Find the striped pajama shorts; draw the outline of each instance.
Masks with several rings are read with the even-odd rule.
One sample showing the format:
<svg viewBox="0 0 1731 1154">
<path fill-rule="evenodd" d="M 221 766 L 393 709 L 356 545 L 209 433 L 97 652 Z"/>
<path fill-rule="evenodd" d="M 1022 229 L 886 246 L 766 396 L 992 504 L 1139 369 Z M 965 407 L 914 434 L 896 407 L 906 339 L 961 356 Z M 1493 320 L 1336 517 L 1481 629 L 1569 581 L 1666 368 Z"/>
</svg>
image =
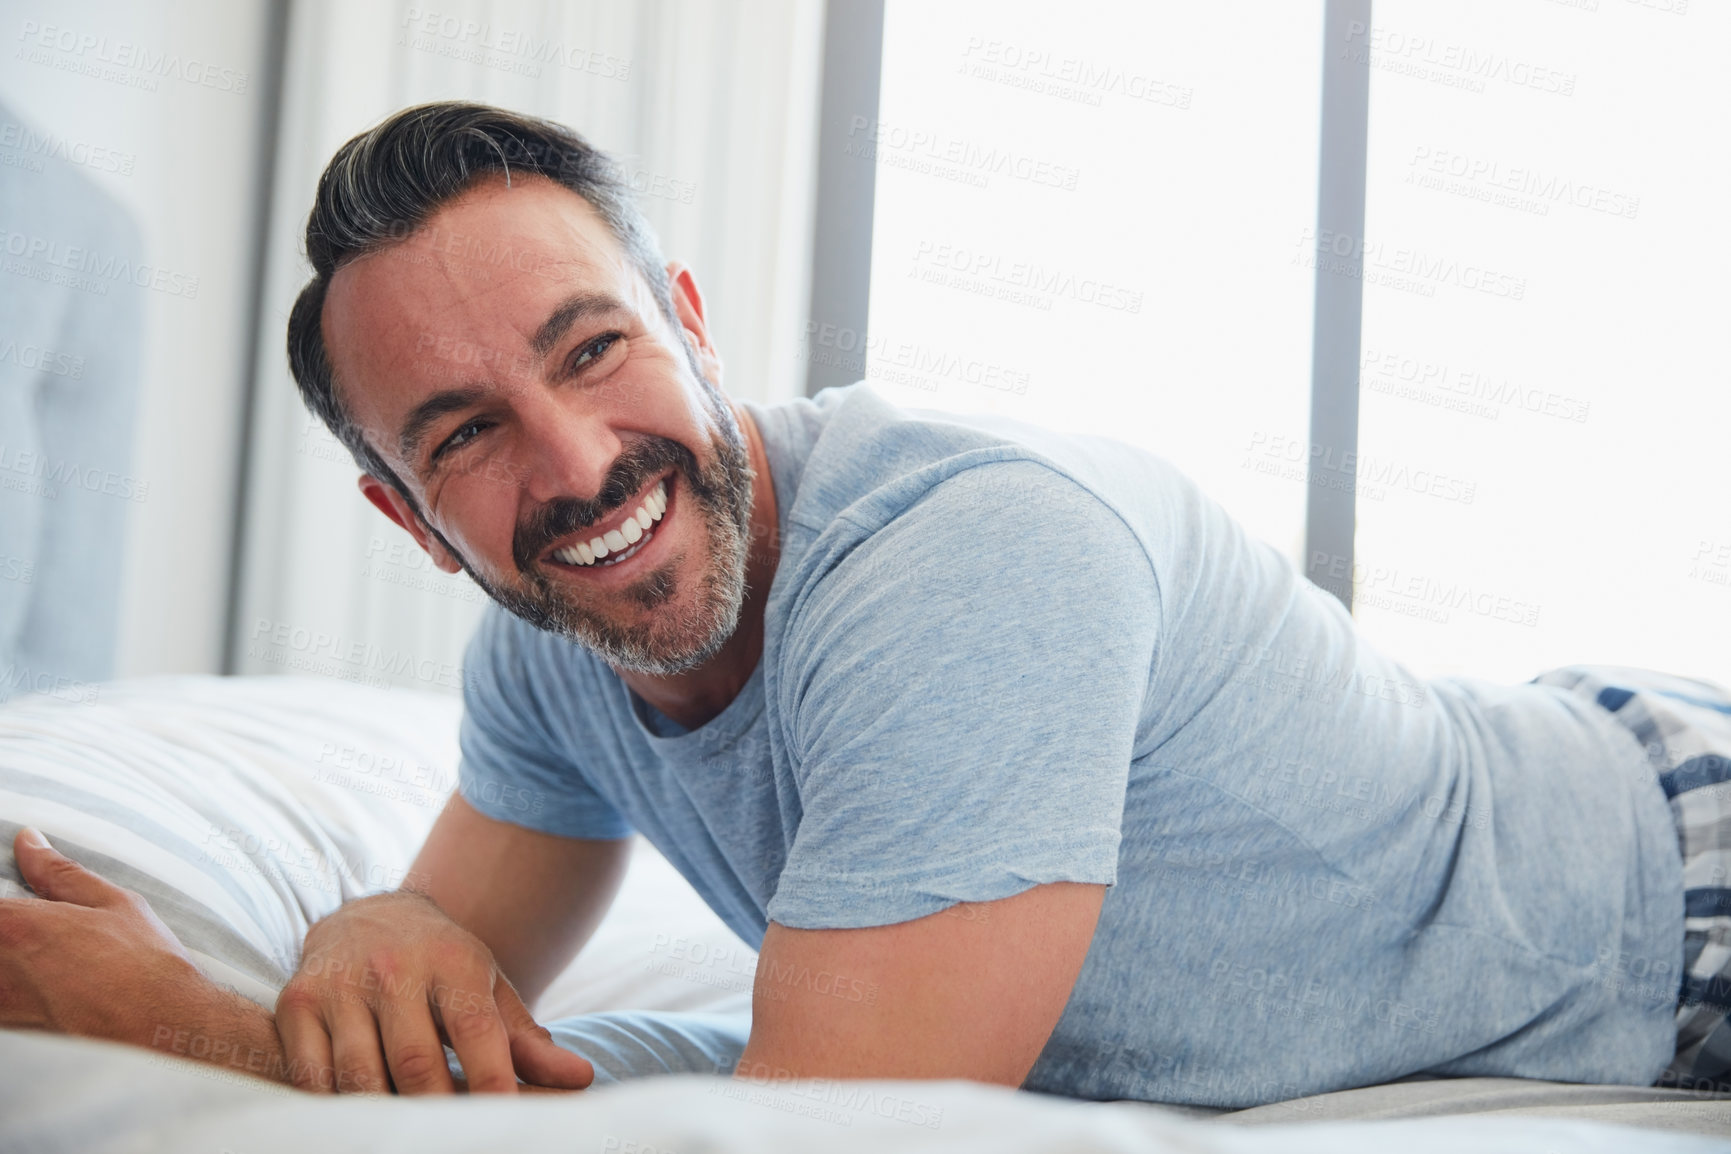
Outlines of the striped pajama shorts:
<svg viewBox="0 0 1731 1154">
<path fill-rule="evenodd" d="M 1676 1052 L 1657 1085 L 1731 1093 L 1731 692 L 1712 683 L 1646 670 L 1598 666 L 1572 666 L 1544 673 L 1533 682 L 1557 686 L 1588 697 L 1627 727 L 1644 749 L 1667 798 L 1677 830 L 1684 871 L 1685 921 L 1683 972 L 1678 993 Z"/>
</svg>

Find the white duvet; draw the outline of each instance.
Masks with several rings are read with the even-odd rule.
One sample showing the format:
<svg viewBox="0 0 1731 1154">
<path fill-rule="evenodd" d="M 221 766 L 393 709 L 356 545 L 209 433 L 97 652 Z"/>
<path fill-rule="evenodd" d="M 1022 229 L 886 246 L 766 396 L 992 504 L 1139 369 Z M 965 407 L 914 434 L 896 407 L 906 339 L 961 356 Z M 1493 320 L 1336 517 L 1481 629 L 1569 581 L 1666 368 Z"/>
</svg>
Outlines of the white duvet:
<svg viewBox="0 0 1731 1154">
<path fill-rule="evenodd" d="M 211 976 L 268 1006 L 295 964 L 306 927 L 353 896 L 397 886 L 455 779 L 458 704 L 450 698 L 309 679 L 185 677 L 101 686 L 94 702 L 27 699 L 0 708 L 0 887 L 13 869 L 8 846 L 18 825 L 34 824 L 74 858 L 143 893 Z M 964 1084 L 832 1082 L 768 1086 L 717 1078 L 658 1078 L 569 1096 L 443 1100 L 310 1098 L 163 1054 L 80 1040 L 0 1030 L 0 1150 L 273 1152 L 565 1150 L 649 1154 L 882 1150 L 1027 1151 L 1522 1151 L 1731 1151 L 1731 1142 L 1555 1117 L 1489 1116 L 1243 1127 L 1137 1103 L 1078 1103 Z M 621 896 L 592 941 L 535 1007 L 542 1021 L 602 1009 L 727 1010 L 748 1005 L 754 957 L 656 853 L 640 842 Z M 1658 1101 L 1664 1092 L 1629 1089 L 1600 1113 L 1633 1104 L 1642 1123 L 1731 1130 L 1731 1104 Z M 1263 1107 L 1253 1121 L 1316 1117 L 1321 1113 Z"/>
</svg>

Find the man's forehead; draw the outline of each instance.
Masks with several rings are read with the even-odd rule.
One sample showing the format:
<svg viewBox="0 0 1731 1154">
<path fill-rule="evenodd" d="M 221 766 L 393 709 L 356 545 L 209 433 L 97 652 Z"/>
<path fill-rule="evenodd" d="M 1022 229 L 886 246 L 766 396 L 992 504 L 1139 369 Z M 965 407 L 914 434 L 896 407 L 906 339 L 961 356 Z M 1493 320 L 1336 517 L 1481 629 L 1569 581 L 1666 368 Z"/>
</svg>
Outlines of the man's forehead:
<svg viewBox="0 0 1731 1154">
<path fill-rule="evenodd" d="M 516 178 L 508 188 L 502 179 L 486 182 L 444 207 L 405 240 L 346 265 L 333 276 L 323 312 L 323 331 L 338 384 L 352 417 L 376 435 L 428 388 L 447 383 L 460 358 L 448 355 L 457 348 L 485 354 L 467 359 L 484 363 L 535 357 L 532 340 L 551 312 L 575 292 L 603 292 L 636 309 L 641 307 L 632 267 L 610 229 L 587 200 L 543 178 Z"/>
<path fill-rule="evenodd" d="M 529 334 L 543 318 L 522 316 L 515 311 L 520 305 L 561 298 L 575 288 L 611 286 L 625 290 L 630 266 L 620 245 L 592 206 L 581 197 L 546 180 L 517 178 L 510 187 L 493 180 L 442 208 L 406 239 L 344 266 L 332 279 L 325 315 L 327 337 L 335 343 L 343 328 L 411 317 L 460 324 L 466 318 L 498 312 Z"/>
</svg>

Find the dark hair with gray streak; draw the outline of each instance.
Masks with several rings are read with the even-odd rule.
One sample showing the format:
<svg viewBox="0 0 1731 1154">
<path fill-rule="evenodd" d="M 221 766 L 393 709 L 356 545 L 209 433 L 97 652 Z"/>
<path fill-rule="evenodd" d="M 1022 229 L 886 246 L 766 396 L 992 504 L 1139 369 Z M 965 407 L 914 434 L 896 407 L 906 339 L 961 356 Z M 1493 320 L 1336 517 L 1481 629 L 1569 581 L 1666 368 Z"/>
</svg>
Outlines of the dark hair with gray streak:
<svg viewBox="0 0 1731 1154">
<path fill-rule="evenodd" d="M 656 239 L 633 200 L 618 163 L 567 127 L 547 120 L 473 102 L 437 102 L 406 108 L 350 140 L 338 150 L 322 174 L 305 232 L 306 253 L 316 275 L 299 294 L 288 321 L 287 346 L 290 367 L 305 404 L 350 451 L 359 467 L 395 487 L 419 514 L 417 502 L 343 409 L 324 342 L 320 318 L 332 276 L 347 263 L 412 236 L 438 210 L 490 174 L 544 176 L 571 190 L 593 206 L 645 279 L 664 314 L 678 326 L 668 278 Z"/>
</svg>

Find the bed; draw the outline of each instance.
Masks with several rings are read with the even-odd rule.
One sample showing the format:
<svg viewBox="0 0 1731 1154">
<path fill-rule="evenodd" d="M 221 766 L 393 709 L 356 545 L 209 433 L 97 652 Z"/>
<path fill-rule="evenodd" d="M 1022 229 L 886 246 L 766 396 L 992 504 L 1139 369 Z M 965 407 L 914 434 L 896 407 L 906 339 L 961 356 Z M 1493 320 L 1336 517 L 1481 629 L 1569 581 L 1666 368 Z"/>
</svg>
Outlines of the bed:
<svg viewBox="0 0 1731 1154">
<path fill-rule="evenodd" d="M 591 1150 L 638 1154 L 787 1150 L 1238 1151 L 1731 1151 L 1731 1096 L 1627 1086 L 1578 1086 L 1510 1079 L 1416 1079 L 1228 1111 L 1129 1103 L 1083 1103 L 962 1083 L 813 1082 L 765 1084 L 698 1076 L 649 1078 L 572 1095 L 509 1099 L 312 1098 L 166 1053 L 22 1031 L 0 1031 L 0 1150 L 347 1151 Z M 208 975 L 268 1007 L 294 967 L 306 928 L 345 900 L 397 886 L 455 780 L 458 703 L 449 697 L 318 679 L 178 677 L 135 680 L 11 702 L 0 710 L 0 894 L 23 894 L 9 850 L 18 826 L 36 825 L 67 855 L 144 895 Z M 625 887 L 601 929 L 534 1007 L 540 1020 L 621 1008 L 734 1014 L 748 1009 L 753 956 L 649 845 L 637 842 Z"/>
</svg>

